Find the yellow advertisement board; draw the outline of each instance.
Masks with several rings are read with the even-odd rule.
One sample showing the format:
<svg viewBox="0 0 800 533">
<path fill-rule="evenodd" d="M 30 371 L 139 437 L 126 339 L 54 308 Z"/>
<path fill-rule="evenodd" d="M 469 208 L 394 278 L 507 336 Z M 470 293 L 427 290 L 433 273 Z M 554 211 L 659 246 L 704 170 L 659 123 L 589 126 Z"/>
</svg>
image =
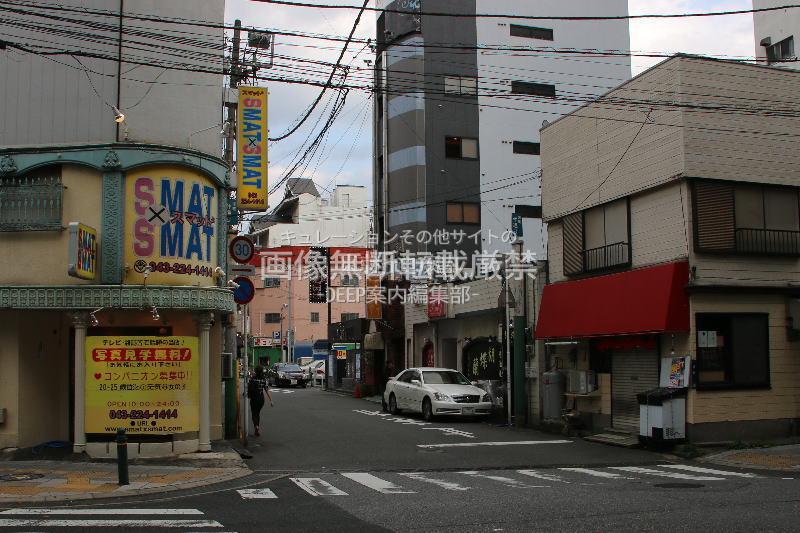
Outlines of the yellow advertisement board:
<svg viewBox="0 0 800 533">
<path fill-rule="evenodd" d="M 110 434 L 124 427 L 129 434 L 157 435 L 197 431 L 199 427 L 199 357 L 197 337 L 98 336 L 86 338 L 85 364 L 85 427 L 87 433 Z"/>
<path fill-rule="evenodd" d="M 126 266 L 125 283 L 133 284 L 210 286 L 214 285 L 213 271 L 217 264 L 217 241 L 218 189 L 211 180 L 193 170 L 176 166 L 150 166 L 130 172 L 126 177 L 125 204 L 125 260 Z"/>
<path fill-rule="evenodd" d="M 69 261 L 68 274 L 79 279 L 94 280 L 97 272 L 98 242 L 97 231 L 92 227 L 76 222 L 69 223 Z"/>
<path fill-rule="evenodd" d="M 237 172 L 238 176 L 237 197 L 237 208 L 244 210 L 265 210 L 268 206 L 268 187 L 267 180 L 268 164 L 267 153 L 268 139 L 267 116 L 268 112 L 267 105 L 268 93 L 266 88 L 241 86 L 239 90 L 237 130 Z"/>
</svg>

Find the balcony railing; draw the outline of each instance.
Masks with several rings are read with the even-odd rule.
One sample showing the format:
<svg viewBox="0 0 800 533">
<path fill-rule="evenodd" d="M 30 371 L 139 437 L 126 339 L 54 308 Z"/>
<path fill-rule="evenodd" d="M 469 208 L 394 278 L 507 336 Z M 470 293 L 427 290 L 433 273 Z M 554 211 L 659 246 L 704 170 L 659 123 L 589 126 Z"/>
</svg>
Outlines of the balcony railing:
<svg viewBox="0 0 800 533">
<path fill-rule="evenodd" d="M 744 228 L 736 228 L 736 251 L 743 253 L 785 255 L 800 255 L 800 231 L 756 229 Z"/>
<path fill-rule="evenodd" d="M 620 242 L 600 247 L 587 250 L 584 251 L 584 272 L 589 272 L 608 269 L 614 267 L 626 265 L 630 263 L 630 244 L 626 242 Z"/>
<path fill-rule="evenodd" d="M 58 230 L 62 229 L 62 204 L 63 186 L 59 177 L 16 177 L 0 179 L 0 231 L 31 231 Z"/>
</svg>

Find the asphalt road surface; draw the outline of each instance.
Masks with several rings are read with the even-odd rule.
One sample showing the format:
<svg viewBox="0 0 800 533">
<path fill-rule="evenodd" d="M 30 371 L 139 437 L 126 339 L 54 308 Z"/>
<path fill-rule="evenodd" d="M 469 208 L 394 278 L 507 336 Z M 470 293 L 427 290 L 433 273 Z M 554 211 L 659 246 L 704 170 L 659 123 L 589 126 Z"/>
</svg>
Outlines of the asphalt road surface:
<svg viewBox="0 0 800 533">
<path fill-rule="evenodd" d="M 274 390 L 275 408 L 265 407 L 262 416 L 263 437 L 250 439 L 252 476 L 223 484 L 179 493 L 0 510 L 0 531 L 140 531 L 229 532 L 318 531 L 322 532 L 433 531 L 440 532 L 563 531 L 800 531 L 800 475 L 747 471 L 679 461 L 661 454 L 603 446 L 529 430 L 509 429 L 475 421 L 439 420 L 427 425 L 417 416 L 393 417 L 380 412 L 379 405 L 314 389 Z"/>
</svg>

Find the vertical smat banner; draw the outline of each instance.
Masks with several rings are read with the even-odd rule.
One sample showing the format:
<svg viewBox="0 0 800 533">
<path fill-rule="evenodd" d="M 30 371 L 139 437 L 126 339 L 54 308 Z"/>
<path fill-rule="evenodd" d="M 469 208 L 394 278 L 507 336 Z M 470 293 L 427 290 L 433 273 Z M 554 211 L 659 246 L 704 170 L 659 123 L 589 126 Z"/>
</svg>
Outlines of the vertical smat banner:
<svg viewBox="0 0 800 533">
<path fill-rule="evenodd" d="M 96 336 L 86 338 L 85 365 L 85 425 L 87 433 L 111 434 L 124 427 L 129 434 L 155 435 L 197 431 L 199 427 L 199 357 L 197 337 Z"/>
<path fill-rule="evenodd" d="M 268 209 L 268 191 L 267 174 L 268 170 L 267 147 L 268 138 L 267 117 L 268 111 L 267 107 L 268 93 L 266 88 L 241 86 L 239 90 L 237 130 L 237 172 L 238 176 L 237 195 L 237 207 L 242 210 L 251 210 L 256 211 Z"/>
</svg>

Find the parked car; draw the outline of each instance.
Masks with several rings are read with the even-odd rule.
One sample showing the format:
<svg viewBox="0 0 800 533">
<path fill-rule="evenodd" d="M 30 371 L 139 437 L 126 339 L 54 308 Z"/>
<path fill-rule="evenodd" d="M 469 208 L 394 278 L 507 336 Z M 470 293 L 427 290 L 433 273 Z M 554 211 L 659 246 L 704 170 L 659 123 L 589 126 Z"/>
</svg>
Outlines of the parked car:
<svg viewBox="0 0 800 533">
<path fill-rule="evenodd" d="M 306 375 L 308 380 L 313 382 L 316 371 L 317 368 L 325 364 L 325 360 L 317 360 L 315 361 L 311 361 L 305 365 L 302 365 L 301 367 Z"/>
<path fill-rule="evenodd" d="M 326 372 L 326 362 L 321 360 L 321 364 L 317 366 L 314 370 L 314 374 L 312 376 L 312 387 L 317 385 L 321 386 L 324 384 Z"/>
<path fill-rule="evenodd" d="M 474 385 L 461 373 L 453 369 L 437 368 L 410 368 L 388 381 L 383 397 L 383 403 L 386 409 L 393 414 L 397 414 L 402 410 L 422 413 L 425 420 L 430 421 L 437 415 L 472 416 L 486 416 L 492 413 L 492 402 L 488 393 Z"/>
<path fill-rule="evenodd" d="M 305 387 L 309 380 L 299 365 L 292 363 L 276 363 L 270 370 L 268 378 L 270 385 L 274 387 L 295 386 Z"/>
</svg>

